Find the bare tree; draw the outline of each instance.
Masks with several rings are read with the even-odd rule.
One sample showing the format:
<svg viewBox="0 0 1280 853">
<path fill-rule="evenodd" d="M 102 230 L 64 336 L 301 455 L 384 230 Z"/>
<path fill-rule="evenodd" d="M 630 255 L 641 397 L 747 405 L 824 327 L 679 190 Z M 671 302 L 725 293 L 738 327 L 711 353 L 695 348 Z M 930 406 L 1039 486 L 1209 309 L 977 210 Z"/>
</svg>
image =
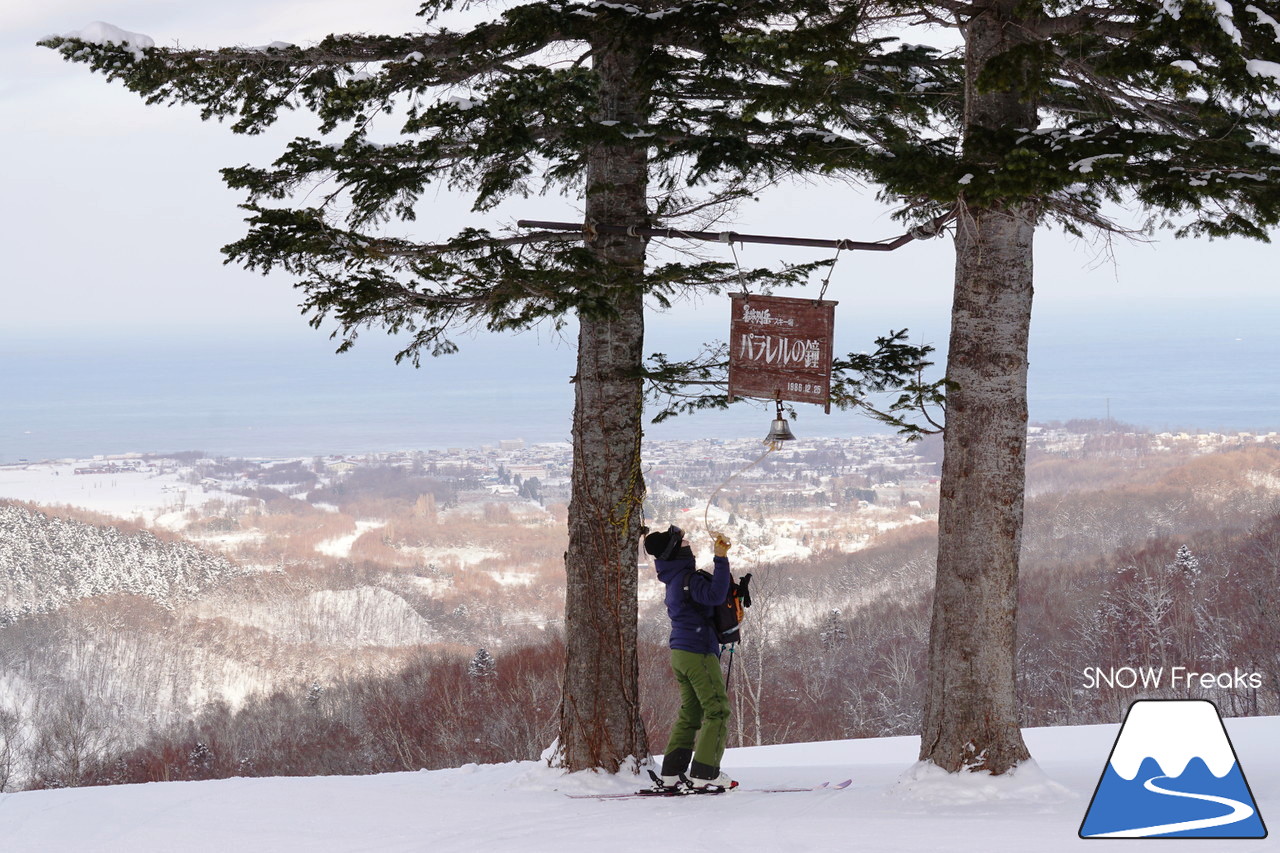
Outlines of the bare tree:
<svg viewBox="0 0 1280 853">
<path fill-rule="evenodd" d="M 117 743 L 109 721 L 105 719 L 100 709 L 92 704 L 79 692 L 73 689 L 64 689 L 53 693 L 36 711 L 38 733 L 32 751 L 33 775 L 47 784 L 76 785 L 93 763 L 100 761 Z"/>
<path fill-rule="evenodd" d="M 18 773 L 26 739 L 19 715 L 13 711 L 0 706 L 0 793 L 10 790 L 19 777 Z"/>
</svg>

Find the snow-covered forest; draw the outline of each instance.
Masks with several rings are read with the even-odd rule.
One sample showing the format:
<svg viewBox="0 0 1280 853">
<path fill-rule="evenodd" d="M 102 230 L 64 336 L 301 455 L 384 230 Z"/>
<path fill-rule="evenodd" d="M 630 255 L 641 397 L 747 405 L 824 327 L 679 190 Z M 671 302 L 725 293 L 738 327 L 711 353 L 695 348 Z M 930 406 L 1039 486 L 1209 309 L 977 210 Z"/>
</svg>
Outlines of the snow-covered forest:
<svg viewBox="0 0 1280 853">
<path fill-rule="evenodd" d="M 534 758 L 553 740 L 562 653 L 564 478 L 554 449 L 505 454 L 266 461 L 189 459 L 182 475 L 192 486 L 181 507 L 157 507 L 151 521 L 115 521 L 79 509 L 3 506 L 6 624 L 0 628 L 0 781 L 7 789 L 166 779 L 388 771 Z M 1204 696 L 1233 716 L 1280 713 L 1280 660 L 1271 641 L 1280 604 L 1276 574 L 1280 543 L 1280 449 L 1265 441 L 1056 429 L 1034 435 L 1023 561 L 1020 689 L 1026 725 L 1114 722 L 1139 695 Z M 907 734 L 918 731 L 936 528 L 936 446 L 806 441 L 733 478 L 709 508 L 706 498 L 753 457 L 745 445 L 677 443 L 653 448 L 646 515 L 654 525 L 676 521 L 699 537 L 704 514 L 735 537 L 734 570 L 752 572 L 754 598 L 730 681 L 735 746 Z M 652 732 L 662 732 L 674 713 L 659 587 L 641 561 L 641 684 L 644 719 Z M 1257 685 L 1129 687 L 1090 683 L 1089 670 L 1141 666 L 1259 673 Z M 163 465 L 130 476 L 159 478 Z"/>
<path fill-rule="evenodd" d="M 51 612 L 83 599 L 117 594 L 142 596 L 164 607 L 191 599 L 238 572 L 227 559 L 181 541 L 163 541 L 146 530 L 128 534 L 112 526 L 95 525 L 54 517 L 18 505 L 0 505 L 0 599 L 0 626 L 28 615 Z"/>
</svg>

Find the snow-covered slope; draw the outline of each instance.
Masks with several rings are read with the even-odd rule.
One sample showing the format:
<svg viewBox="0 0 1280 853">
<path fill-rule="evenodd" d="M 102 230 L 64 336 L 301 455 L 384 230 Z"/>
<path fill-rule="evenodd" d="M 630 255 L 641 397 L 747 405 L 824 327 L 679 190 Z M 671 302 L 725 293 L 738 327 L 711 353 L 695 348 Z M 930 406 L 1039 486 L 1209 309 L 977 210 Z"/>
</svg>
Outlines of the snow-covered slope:
<svg viewBox="0 0 1280 853">
<path fill-rule="evenodd" d="M 250 779 L 0 794 L 0 835 L 5 853 L 148 853 L 154 851 L 265 853 L 456 851 L 594 853 L 707 850 L 815 853 L 822 851 L 1040 853 L 1081 850 L 1078 828 L 1115 741 L 1117 725 L 1027 730 L 1026 737 L 1038 766 L 1022 768 L 1011 780 L 977 776 L 956 779 L 914 767 L 917 738 L 904 738 L 732 749 L 725 763 L 746 788 L 853 778 L 846 790 L 780 794 L 739 791 L 718 797 L 617 801 L 568 798 L 566 794 L 628 790 L 633 780 L 583 774 L 565 776 L 532 762 L 364 777 Z M 1227 720 L 1227 727 L 1264 819 L 1280 815 L 1280 717 Z M 1275 841 L 1231 841 L 1232 853 L 1275 849 Z"/>
<path fill-rule="evenodd" d="M 114 593 L 142 595 L 164 605 L 195 597 L 203 590 L 241 573 L 230 561 L 185 542 L 167 542 L 146 531 L 127 535 L 114 527 L 93 525 L 49 516 L 21 506 L 0 504 L 0 626 L 13 621 L 23 615 L 50 611 L 82 599 Z"/>
</svg>

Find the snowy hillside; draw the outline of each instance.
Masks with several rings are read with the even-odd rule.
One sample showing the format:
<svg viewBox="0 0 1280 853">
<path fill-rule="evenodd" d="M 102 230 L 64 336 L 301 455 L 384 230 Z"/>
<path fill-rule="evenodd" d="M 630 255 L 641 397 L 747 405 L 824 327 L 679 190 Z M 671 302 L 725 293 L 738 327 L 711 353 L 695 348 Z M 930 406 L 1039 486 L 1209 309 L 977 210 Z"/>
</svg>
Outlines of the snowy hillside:
<svg viewBox="0 0 1280 853">
<path fill-rule="evenodd" d="M 571 799 L 567 794 L 628 790 L 630 780 L 579 774 L 567 777 L 533 762 L 361 777 L 245 779 L 60 790 L 0 795 L 0 833 L 6 853 L 130 853 L 161 850 L 278 853 L 452 851 L 608 853 L 712 849 L 704 843 L 714 828 L 723 838 L 714 849 L 768 853 L 863 850 L 890 853 L 1016 853 L 1079 850 L 1078 828 L 1116 737 L 1117 725 L 1027 730 L 1026 739 L 1037 761 L 1011 779 L 949 778 L 912 767 L 918 742 L 915 737 L 732 749 L 725 762 L 747 789 L 853 778 L 846 790 L 796 793 L 733 792 L 722 796 L 648 800 Z M 1263 818 L 1280 819 L 1280 717 L 1227 720 L 1227 727 Z M 1275 841 L 1231 841 L 1231 851 L 1275 850 Z"/>
<path fill-rule="evenodd" d="M 164 542 L 149 532 L 126 534 L 113 527 L 92 525 L 50 516 L 16 505 L 0 505 L 0 626 L 30 613 L 47 612 L 77 600 L 113 593 L 143 595 L 163 605 L 193 597 L 201 590 L 240 573 L 231 562 L 184 542 Z"/>
</svg>

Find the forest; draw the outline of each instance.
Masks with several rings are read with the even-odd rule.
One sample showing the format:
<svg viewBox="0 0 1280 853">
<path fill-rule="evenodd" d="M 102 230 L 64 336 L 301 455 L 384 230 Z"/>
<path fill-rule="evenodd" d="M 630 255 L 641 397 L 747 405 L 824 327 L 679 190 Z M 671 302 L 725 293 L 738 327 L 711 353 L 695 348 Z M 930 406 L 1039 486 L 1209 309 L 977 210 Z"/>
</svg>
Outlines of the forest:
<svg viewBox="0 0 1280 853">
<path fill-rule="evenodd" d="M 383 772 L 537 758 L 554 740 L 562 653 L 564 504 L 481 490 L 484 474 L 386 469 L 315 477 L 313 464 L 292 463 L 240 484 L 243 500 L 192 508 L 182 531 L 147 532 L 70 509 L 0 506 L 3 537 L 29 542 L 22 567 L 6 567 L 4 643 L 0 643 L 0 790 L 232 776 Z M 1212 699 L 1226 715 L 1280 714 L 1280 653 L 1274 641 L 1280 596 L 1280 450 L 1265 443 L 1167 446 L 1144 434 L 1071 434 L 1063 441 L 1033 443 L 1021 573 L 1018 681 L 1024 727 L 1116 722 L 1134 698 L 1172 695 Z M 936 496 L 931 498 L 927 448 L 916 445 L 894 462 L 802 448 L 732 485 L 706 512 L 735 537 L 734 569 L 754 574 L 743 642 L 725 655 L 733 713 L 731 745 L 918 734 L 936 543 Z M 640 554 L 640 672 L 644 721 L 653 741 L 664 737 L 679 701 L 668 669 L 661 590 Z M 646 515 L 654 524 L 703 514 L 705 498 L 735 465 L 651 471 Z M 1144 686 L 1097 683 L 1095 670 L 1180 666 L 1197 673 L 1254 673 L 1253 680 Z"/>
</svg>

